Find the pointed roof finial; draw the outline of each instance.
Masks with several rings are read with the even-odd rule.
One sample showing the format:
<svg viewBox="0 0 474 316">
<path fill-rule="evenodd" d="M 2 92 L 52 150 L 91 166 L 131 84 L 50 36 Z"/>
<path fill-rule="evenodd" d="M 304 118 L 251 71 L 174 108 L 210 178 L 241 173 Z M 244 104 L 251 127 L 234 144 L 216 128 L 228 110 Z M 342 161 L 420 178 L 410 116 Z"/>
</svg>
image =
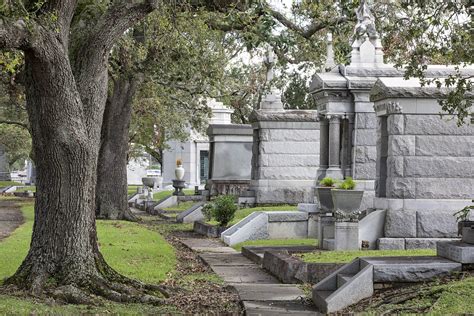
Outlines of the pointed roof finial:
<svg viewBox="0 0 474 316">
<path fill-rule="evenodd" d="M 326 59 L 324 67 L 324 70 L 327 72 L 331 71 L 336 65 L 334 58 L 334 54 L 332 42 L 332 33 L 329 32 L 327 35 L 327 50 Z"/>
<path fill-rule="evenodd" d="M 274 71 L 275 57 L 273 49 L 271 46 L 268 46 L 267 49 L 265 56 L 264 63 L 266 64 L 267 68 L 266 82 L 269 84 L 273 79 L 274 77 Z"/>
<path fill-rule="evenodd" d="M 354 36 L 353 34 L 354 39 L 358 39 L 367 35 L 371 39 L 375 39 L 379 37 L 376 30 L 375 22 L 375 18 L 371 11 L 371 6 L 368 0 L 361 0 L 359 8 L 356 11 L 358 22 L 355 27 L 354 32 Z"/>
</svg>

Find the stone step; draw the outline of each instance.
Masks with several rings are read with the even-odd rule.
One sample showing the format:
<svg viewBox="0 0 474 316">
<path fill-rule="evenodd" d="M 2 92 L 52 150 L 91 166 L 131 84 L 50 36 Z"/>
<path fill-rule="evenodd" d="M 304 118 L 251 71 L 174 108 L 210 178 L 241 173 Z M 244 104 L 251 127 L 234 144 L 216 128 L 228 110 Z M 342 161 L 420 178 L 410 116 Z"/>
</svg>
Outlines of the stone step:
<svg viewBox="0 0 474 316">
<path fill-rule="evenodd" d="M 328 250 L 334 250 L 335 246 L 335 239 L 331 238 L 332 239 L 326 238 L 324 239 L 323 240 L 323 244 L 322 242 L 323 249 Z"/>
<path fill-rule="evenodd" d="M 313 305 L 304 304 L 298 301 L 297 302 L 289 301 L 243 301 L 245 315 L 250 316 L 284 316 L 288 315 L 295 316 L 312 316 L 321 315 Z"/>
<path fill-rule="evenodd" d="M 373 294 L 373 265 L 361 267 L 359 258 L 355 260 L 339 269 L 314 286 L 312 296 L 314 303 L 321 312 L 326 313 L 331 313 L 336 312 L 358 302 L 362 299 L 369 297 Z"/>
<path fill-rule="evenodd" d="M 234 287 L 237 291 L 241 300 L 245 301 L 296 301 L 305 297 L 304 292 L 295 285 L 283 284 L 278 283 L 276 284 L 265 284 L 243 283 L 233 283 L 229 285 Z"/>
<path fill-rule="evenodd" d="M 341 287 L 349 281 L 356 275 L 354 274 L 338 274 L 337 277 L 337 288 L 339 288 Z"/>
</svg>

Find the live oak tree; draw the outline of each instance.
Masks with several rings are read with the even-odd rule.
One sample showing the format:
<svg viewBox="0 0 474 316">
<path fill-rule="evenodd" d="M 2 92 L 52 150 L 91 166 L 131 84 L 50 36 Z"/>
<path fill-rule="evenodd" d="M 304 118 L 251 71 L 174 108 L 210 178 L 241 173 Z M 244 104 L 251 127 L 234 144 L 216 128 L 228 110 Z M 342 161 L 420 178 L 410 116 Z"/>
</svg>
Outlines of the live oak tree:
<svg viewBox="0 0 474 316">
<path fill-rule="evenodd" d="M 114 45 L 125 32 L 157 7 L 160 1 L 85 1 L 86 5 L 100 4 L 102 11 L 97 19 L 86 25 L 74 19 L 78 9 L 78 0 L 52 0 L 48 1 L 10 1 L 1 6 L 0 39 L 0 49 L 15 49 L 23 51 L 25 63 L 25 84 L 28 114 L 37 169 L 37 196 L 35 206 L 35 218 L 30 249 L 27 256 L 15 274 L 4 282 L 37 295 L 47 293 L 73 303 L 91 303 L 91 293 L 121 302 L 134 301 L 160 303 L 161 299 L 148 295 L 139 295 L 160 288 L 148 286 L 121 276 L 108 266 L 98 248 L 95 221 L 95 192 L 102 123 L 107 94 L 108 75 L 107 70 L 109 55 Z M 217 9 L 231 5 L 233 1 L 205 2 L 201 3 Z"/>
<path fill-rule="evenodd" d="M 102 138 L 99 156 L 97 192 L 97 217 L 134 220 L 129 210 L 127 198 L 127 180 L 126 171 L 128 159 L 131 154 L 147 152 L 160 161 L 162 150 L 166 148 L 166 141 L 170 139 L 185 140 L 188 136 L 187 127 L 202 131 L 210 113 L 204 100 L 217 92 L 225 81 L 223 65 L 227 63 L 229 54 L 234 50 L 233 38 L 220 31 L 210 29 L 202 18 L 199 10 L 185 10 L 176 12 L 174 7 L 163 5 L 141 22 L 128 31 L 112 52 L 109 68 L 110 76 L 110 87 L 102 127 Z"/>
</svg>

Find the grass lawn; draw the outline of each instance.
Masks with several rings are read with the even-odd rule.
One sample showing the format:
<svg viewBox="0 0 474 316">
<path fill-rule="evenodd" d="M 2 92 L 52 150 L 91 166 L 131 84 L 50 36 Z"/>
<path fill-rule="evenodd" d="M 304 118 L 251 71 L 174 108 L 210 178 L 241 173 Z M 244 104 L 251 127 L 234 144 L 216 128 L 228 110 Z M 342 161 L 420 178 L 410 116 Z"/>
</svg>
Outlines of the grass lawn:
<svg viewBox="0 0 474 316">
<path fill-rule="evenodd" d="M 169 196 L 171 196 L 173 191 L 171 190 L 169 190 L 165 191 L 161 191 L 153 194 L 153 200 L 158 201 L 163 199 Z M 194 195 L 194 189 L 184 189 L 183 192 L 186 195 Z"/>
<path fill-rule="evenodd" d="M 303 261 L 313 263 L 347 263 L 358 257 L 367 257 L 390 256 L 436 256 L 436 250 L 428 249 L 418 249 L 414 250 L 370 250 L 348 251 L 324 251 L 299 254 L 294 255 L 301 257 Z"/>
<path fill-rule="evenodd" d="M 36 186 L 23 186 L 23 184 L 21 188 L 17 188 L 16 192 L 22 192 L 27 191 L 36 192 Z"/>
<path fill-rule="evenodd" d="M 193 205 L 197 203 L 196 201 L 185 201 L 187 202 L 182 202 L 177 205 L 166 208 L 163 208 L 163 210 L 169 210 L 184 211 L 188 209 L 193 206 Z"/>
<path fill-rule="evenodd" d="M 107 221 L 97 220 L 97 226 L 100 249 L 108 263 L 119 272 L 127 276 L 149 283 L 157 283 L 165 279 L 167 273 L 173 270 L 176 260 L 173 247 L 166 242 L 162 236 L 136 223 L 121 221 Z M 22 211 L 26 222 L 16 230 L 7 238 L 0 243 L 0 280 L 14 273 L 26 255 L 29 247 L 31 236 L 34 214 L 33 205 L 29 203 L 22 206 Z"/>
<path fill-rule="evenodd" d="M 22 183 L 11 181 L 0 181 L 0 188 L 3 187 L 11 186 L 16 185 L 14 186 L 19 185 L 23 185 Z"/>
<path fill-rule="evenodd" d="M 117 271 L 127 276 L 149 283 L 157 283 L 165 280 L 168 274 L 174 271 L 176 263 L 175 249 L 165 241 L 163 237 L 139 224 L 120 221 L 102 221 L 98 220 L 97 226 L 100 249 L 106 260 Z M 49 305 L 30 299 L 22 299 L 4 295 L 0 295 L 0 315 L 8 314 L 15 315 L 49 314 L 66 315 L 80 314 L 84 313 L 91 314 L 141 314 L 166 313 L 174 311 L 172 306 L 155 307 L 144 304 L 121 304 L 106 302 L 104 306 L 95 307 L 80 305 Z M 4 279 L 14 273 L 26 255 L 28 250 L 31 236 L 34 213 L 32 203 L 24 203 L 21 209 L 26 221 L 12 235 L 0 242 L 0 279 Z"/>
<path fill-rule="evenodd" d="M 318 239 L 312 239 L 306 238 L 308 239 L 280 239 L 258 240 L 253 240 L 240 243 L 231 247 L 238 251 L 241 251 L 242 247 L 247 246 L 294 246 L 309 245 L 314 246 L 318 245 Z"/>
<path fill-rule="evenodd" d="M 280 205 L 278 206 L 264 206 L 249 208 L 243 208 L 236 211 L 234 218 L 229 224 L 228 226 L 231 226 L 237 223 L 246 217 L 254 212 L 263 211 L 295 211 L 297 210 L 297 206 L 287 205 Z M 214 220 L 210 220 L 212 221 L 208 221 L 209 224 L 216 225 L 218 224 L 218 222 Z"/>
<path fill-rule="evenodd" d="M 129 195 L 133 194 L 137 192 L 137 188 L 142 187 L 138 185 L 128 185 L 128 187 L 127 194 Z"/>
</svg>

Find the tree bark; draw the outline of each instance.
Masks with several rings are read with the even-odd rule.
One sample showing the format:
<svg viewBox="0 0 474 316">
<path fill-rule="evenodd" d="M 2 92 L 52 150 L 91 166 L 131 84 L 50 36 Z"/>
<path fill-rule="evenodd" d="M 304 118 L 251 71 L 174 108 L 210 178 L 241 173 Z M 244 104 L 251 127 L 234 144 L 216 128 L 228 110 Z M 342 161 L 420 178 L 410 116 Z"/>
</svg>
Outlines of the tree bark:
<svg viewBox="0 0 474 316">
<path fill-rule="evenodd" d="M 112 93 L 107 100 L 103 119 L 101 139 L 101 146 L 99 154 L 98 169 L 96 200 L 96 216 L 99 218 L 129 220 L 136 220 L 136 217 L 132 214 L 128 205 L 127 164 L 129 133 L 133 97 L 137 89 L 138 82 L 135 78 L 123 75 L 118 78 L 114 83 Z"/>
<path fill-rule="evenodd" d="M 31 126 L 33 151 L 37 168 L 37 195 L 35 205 L 35 219 L 29 252 L 16 273 L 4 282 L 37 295 L 48 294 L 71 303 L 93 303 L 97 295 L 121 302 L 136 302 L 161 303 L 160 299 L 147 295 L 148 291 L 161 290 L 155 286 L 148 286 L 120 275 L 107 265 L 99 250 L 95 223 L 97 166 L 100 144 L 101 128 L 107 93 L 107 74 L 108 56 L 113 44 L 127 29 L 153 9 L 156 3 L 150 0 L 136 4 L 127 1 L 111 5 L 72 58 L 69 52 L 69 24 L 77 4 L 75 0 L 50 1 L 46 7 L 59 16 L 57 25 L 43 25 L 31 20 L 27 29 L 24 23 L 18 22 L 12 27 L 0 23 L 0 48 L 15 48 L 24 50 L 25 62 L 25 83 L 28 115 Z M 12 29 L 19 38 L 8 34 Z"/>
</svg>

